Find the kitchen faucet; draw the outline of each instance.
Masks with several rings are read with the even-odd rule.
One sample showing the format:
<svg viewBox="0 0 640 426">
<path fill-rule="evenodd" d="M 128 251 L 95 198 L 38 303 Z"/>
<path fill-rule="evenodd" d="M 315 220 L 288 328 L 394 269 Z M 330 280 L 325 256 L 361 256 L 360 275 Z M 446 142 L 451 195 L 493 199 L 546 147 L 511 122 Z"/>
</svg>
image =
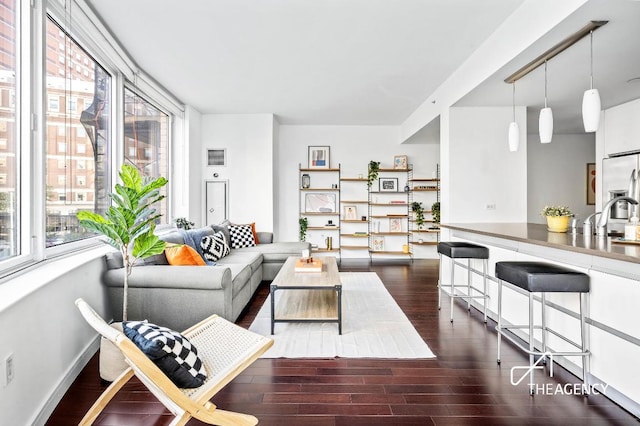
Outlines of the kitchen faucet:
<svg viewBox="0 0 640 426">
<path fill-rule="evenodd" d="M 612 207 L 616 202 L 621 201 L 626 201 L 634 205 L 638 205 L 638 201 L 630 197 L 626 196 L 619 196 L 613 198 L 607 202 L 603 208 L 601 216 L 596 228 L 597 236 L 607 236 L 607 227 L 608 221 L 610 217 L 610 212 Z"/>
</svg>

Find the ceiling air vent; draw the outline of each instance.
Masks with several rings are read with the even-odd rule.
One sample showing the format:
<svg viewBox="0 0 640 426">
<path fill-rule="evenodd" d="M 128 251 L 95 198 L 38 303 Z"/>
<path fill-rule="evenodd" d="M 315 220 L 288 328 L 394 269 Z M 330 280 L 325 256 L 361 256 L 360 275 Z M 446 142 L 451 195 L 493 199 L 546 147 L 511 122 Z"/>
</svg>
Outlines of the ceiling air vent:
<svg viewBox="0 0 640 426">
<path fill-rule="evenodd" d="M 226 149 L 207 149 L 207 156 L 208 166 L 226 166 Z"/>
</svg>

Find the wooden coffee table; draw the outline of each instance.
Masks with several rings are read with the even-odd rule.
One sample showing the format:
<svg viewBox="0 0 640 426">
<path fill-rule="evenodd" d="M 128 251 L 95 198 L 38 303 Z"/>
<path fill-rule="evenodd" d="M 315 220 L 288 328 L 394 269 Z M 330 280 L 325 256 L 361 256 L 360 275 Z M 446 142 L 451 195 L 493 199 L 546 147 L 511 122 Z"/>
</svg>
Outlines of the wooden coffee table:
<svg viewBox="0 0 640 426">
<path fill-rule="evenodd" d="M 289 257 L 286 261 L 277 275 L 272 282 L 270 287 L 271 301 L 271 334 L 274 335 L 274 327 L 276 322 L 334 322 L 338 324 L 338 333 L 342 334 L 341 290 L 342 286 L 335 257 L 322 257 L 323 264 L 321 272 L 295 272 L 295 264 L 300 257 Z M 282 292 L 276 306 L 275 294 L 279 290 L 287 290 Z"/>
</svg>

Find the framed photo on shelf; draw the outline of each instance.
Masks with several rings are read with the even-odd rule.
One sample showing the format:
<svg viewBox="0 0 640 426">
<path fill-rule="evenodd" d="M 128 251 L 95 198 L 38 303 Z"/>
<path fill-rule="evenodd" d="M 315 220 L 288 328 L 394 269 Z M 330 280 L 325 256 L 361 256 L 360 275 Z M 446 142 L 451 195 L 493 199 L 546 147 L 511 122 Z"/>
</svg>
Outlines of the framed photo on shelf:
<svg viewBox="0 0 640 426">
<path fill-rule="evenodd" d="M 386 178 L 383 177 L 379 178 L 379 192 L 398 192 L 398 178 Z"/>
<path fill-rule="evenodd" d="M 357 206 L 353 205 L 346 205 L 343 208 L 344 210 L 343 214 L 344 220 L 357 220 L 358 216 L 357 210 Z"/>
<path fill-rule="evenodd" d="M 330 169 L 330 146 L 308 146 L 308 168 L 321 169 Z"/>
<path fill-rule="evenodd" d="M 595 205 L 596 197 L 595 188 L 596 190 L 596 170 L 595 163 L 587 163 L 586 184 L 587 189 L 586 196 L 586 205 Z"/>
<path fill-rule="evenodd" d="M 399 169 L 406 170 L 408 167 L 408 159 L 406 155 L 398 155 L 394 156 L 394 169 Z"/>
<path fill-rule="evenodd" d="M 402 232 L 402 219 L 398 218 L 389 218 L 389 232 L 398 232 L 398 233 Z"/>
<path fill-rule="evenodd" d="M 310 213 L 336 213 L 336 194 L 332 193 L 305 193 L 305 212 Z"/>
<path fill-rule="evenodd" d="M 375 237 L 374 239 L 373 237 L 372 244 L 373 242 L 372 249 L 375 251 L 384 251 L 384 245 L 385 247 L 384 241 L 384 237 Z"/>
</svg>

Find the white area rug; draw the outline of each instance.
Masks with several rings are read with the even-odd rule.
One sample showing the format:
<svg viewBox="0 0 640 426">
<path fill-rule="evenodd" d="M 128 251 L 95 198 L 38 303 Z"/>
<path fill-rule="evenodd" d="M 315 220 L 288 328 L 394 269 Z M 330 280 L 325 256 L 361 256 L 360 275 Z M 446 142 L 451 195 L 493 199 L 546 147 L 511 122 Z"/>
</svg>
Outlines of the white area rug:
<svg viewBox="0 0 640 426">
<path fill-rule="evenodd" d="M 276 323 L 274 336 L 270 336 L 270 295 L 266 300 L 250 328 L 251 331 L 274 338 L 274 346 L 264 354 L 262 358 L 330 358 L 337 357 L 360 358 L 431 358 L 436 357 L 419 335 L 406 316 L 386 289 L 375 272 L 347 272 L 340 274 L 342 282 L 342 322 L 343 334 L 339 336 L 337 323 Z M 281 292 L 276 293 L 276 302 Z"/>
</svg>

